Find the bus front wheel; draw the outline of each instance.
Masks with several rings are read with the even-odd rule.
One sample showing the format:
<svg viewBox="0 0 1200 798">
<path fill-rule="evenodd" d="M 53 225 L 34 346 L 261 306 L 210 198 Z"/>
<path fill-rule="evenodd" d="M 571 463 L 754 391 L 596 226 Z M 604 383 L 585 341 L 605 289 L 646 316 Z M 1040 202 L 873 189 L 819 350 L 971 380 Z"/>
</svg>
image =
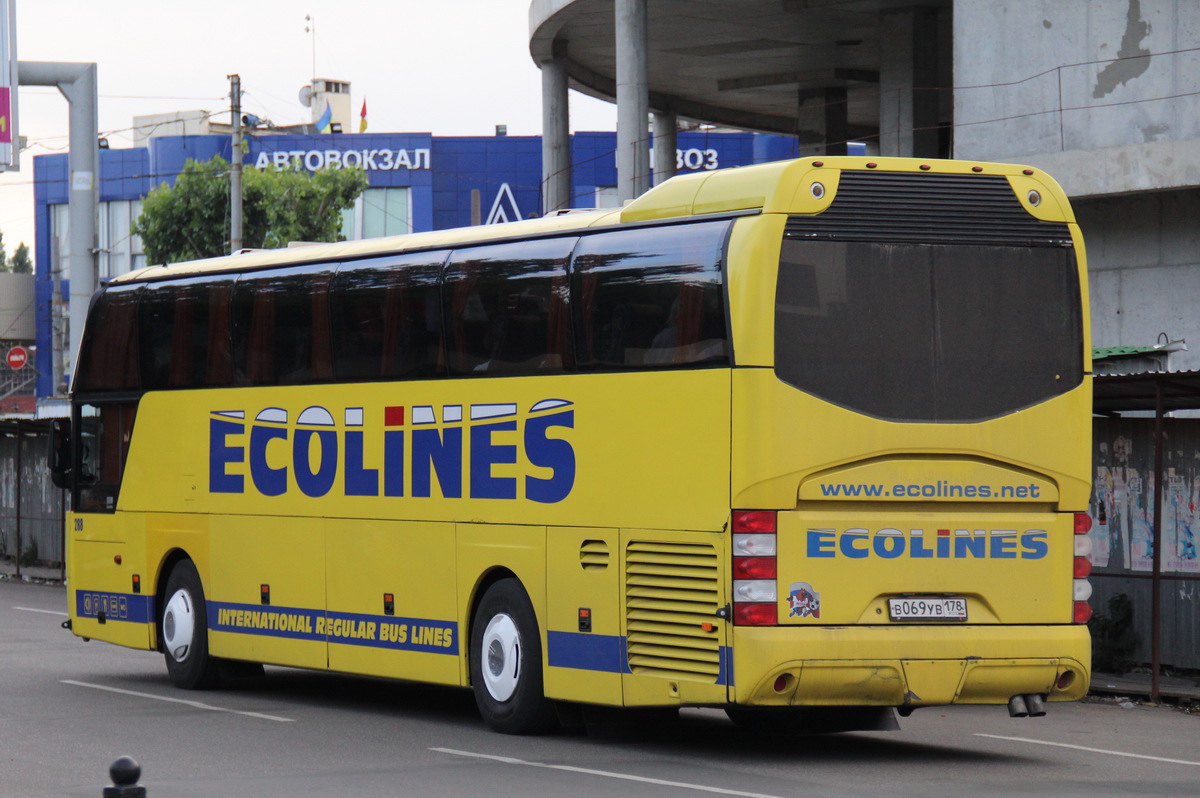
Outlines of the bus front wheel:
<svg viewBox="0 0 1200 798">
<path fill-rule="evenodd" d="M 539 631 L 534 611 L 526 592 L 517 579 L 499 580 L 486 591 L 474 615 L 471 632 L 470 661 L 471 681 L 478 708 L 488 726 L 498 732 L 510 734 L 530 734 L 548 731 L 555 723 L 555 711 L 552 703 L 543 695 L 542 654 Z"/>
<path fill-rule="evenodd" d="M 199 575 L 191 560 L 182 560 L 172 570 L 167 582 L 161 620 L 161 629 L 164 655 L 169 676 L 173 684 L 184 689 L 203 689 L 217 686 L 219 674 L 217 661 L 208 654 L 207 620 L 204 594 Z"/>
</svg>

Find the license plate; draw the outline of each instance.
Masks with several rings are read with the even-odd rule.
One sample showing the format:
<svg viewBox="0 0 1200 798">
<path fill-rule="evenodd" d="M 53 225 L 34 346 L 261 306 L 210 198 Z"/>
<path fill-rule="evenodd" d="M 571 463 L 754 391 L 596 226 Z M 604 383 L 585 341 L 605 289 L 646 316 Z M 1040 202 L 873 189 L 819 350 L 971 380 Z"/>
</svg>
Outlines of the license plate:
<svg viewBox="0 0 1200 798">
<path fill-rule="evenodd" d="M 920 620 L 925 621 L 967 621 L 967 603 L 965 598 L 921 597 L 905 597 L 903 598 L 890 598 L 888 602 L 890 619 L 894 621 Z"/>
</svg>

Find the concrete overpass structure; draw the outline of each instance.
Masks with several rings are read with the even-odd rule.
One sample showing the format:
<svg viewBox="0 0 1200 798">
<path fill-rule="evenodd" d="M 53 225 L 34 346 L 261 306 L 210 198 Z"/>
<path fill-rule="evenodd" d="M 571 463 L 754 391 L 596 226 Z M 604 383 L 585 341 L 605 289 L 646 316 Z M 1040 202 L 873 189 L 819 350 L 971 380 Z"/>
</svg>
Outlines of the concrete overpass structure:
<svg viewBox="0 0 1200 798">
<path fill-rule="evenodd" d="M 951 97 L 950 27 L 952 6 L 949 0 L 933 0 L 917 5 L 897 0 L 770 0 L 535 0 L 530 7 L 530 51 L 543 70 L 546 148 L 551 155 L 565 134 L 566 86 L 618 104 L 619 165 L 627 154 L 632 172 L 619 188 L 627 199 L 648 188 L 647 113 L 653 111 L 655 141 L 672 136 L 678 119 L 798 136 L 802 153 L 843 153 L 849 140 L 872 142 L 880 155 L 948 156 Z M 546 165 L 548 187 L 560 173 L 561 161 L 551 156 Z M 655 175 L 668 176 L 670 163 L 655 164 Z"/>
<path fill-rule="evenodd" d="M 648 189 L 649 114 L 653 113 L 657 156 L 672 153 L 677 119 L 796 135 L 802 154 L 838 154 L 849 140 L 866 142 L 870 154 L 995 160 L 1032 164 L 1056 176 L 1070 195 L 1088 240 L 1094 338 L 1096 346 L 1141 346 L 1192 338 L 1193 348 L 1172 354 L 1171 368 L 1200 369 L 1200 238 L 1200 82 L 1200 5 L 1192 0 L 630 0 L 533 0 L 529 10 L 531 56 L 543 69 L 544 111 L 543 173 L 547 212 L 565 206 L 567 88 L 617 103 L 619 191 L 626 200 Z M 670 176 L 670 162 L 655 167 L 656 180 Z"/>
</svg>

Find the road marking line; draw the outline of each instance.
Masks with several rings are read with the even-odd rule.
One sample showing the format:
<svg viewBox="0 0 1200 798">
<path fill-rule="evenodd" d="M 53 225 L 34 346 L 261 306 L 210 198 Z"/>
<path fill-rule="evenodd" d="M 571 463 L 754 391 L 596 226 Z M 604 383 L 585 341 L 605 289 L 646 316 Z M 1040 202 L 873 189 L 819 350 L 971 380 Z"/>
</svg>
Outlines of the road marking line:
<svg viewBox="0 0 1200 798">
<path fill-rule="evenodd" d="M 571 766 L 542 763 L 507 757 L 443 748 L 430 748 L 429 750 L 453 755 L 490 760 L 503 763 L 548 769 L 552 769 L 657 785 L 668 786 L 733 796 L 742 796 L 746 798 L 780 798 L 765 794 L 725 789 L 704 785 L 666 780 Z"/>
<path fill-rule="evenodd" d="M 1195 766 L 1200 767 L 1200 761 L 1182 760 L 1110 750 L 1027 738 L 978 733 L 974 736 L 996 739 L 1029 743 L 1080 750 L 1084 751 L 1109 755 L 1148 760 L 1159 762 Z"/>
<path fill-rule="evenodd" d="M 69 613 L 65 612 L 55 611 L 33 608 L 17 606 L 13 606 L 13 609 L 23 611 L 47 614 L 68 617 Z"/>
<path fill-rule="evenodd" d="M 177 703 L 200 709 L 219 712 L 224 712 L 280 722 L 294 722 L 295 719 L 255 712 L 236 710 L 207 704 L 197 701 L 162 696 L 148 693 L 83 682 L 72 680 L 61 680 L 61 683 L 127 695 L 151 699 L 167 702 Z"/>
</svg>

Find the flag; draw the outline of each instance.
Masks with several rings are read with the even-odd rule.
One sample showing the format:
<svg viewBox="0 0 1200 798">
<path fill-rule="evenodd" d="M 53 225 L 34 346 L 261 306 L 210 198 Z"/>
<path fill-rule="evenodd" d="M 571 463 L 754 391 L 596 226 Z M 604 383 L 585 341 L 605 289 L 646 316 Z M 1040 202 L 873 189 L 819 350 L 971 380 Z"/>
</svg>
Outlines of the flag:
<svg viewBox="0 0 1200 798">
<path fill-rule="evenodd" d="M 327 101 L 326 107 L 323 113 L 317 123 L 317 132 L 322 133 L 327 132 L 330 127 L 332 119 L 332 109 Z"/>
<path fill-rule="evenodd" d="M 365 133 L 368 127 L 367 114 L 367 105 L 365 97 L 360 114 L 361 120 L 360 119 L 359 133 Z"/>
</svg>

